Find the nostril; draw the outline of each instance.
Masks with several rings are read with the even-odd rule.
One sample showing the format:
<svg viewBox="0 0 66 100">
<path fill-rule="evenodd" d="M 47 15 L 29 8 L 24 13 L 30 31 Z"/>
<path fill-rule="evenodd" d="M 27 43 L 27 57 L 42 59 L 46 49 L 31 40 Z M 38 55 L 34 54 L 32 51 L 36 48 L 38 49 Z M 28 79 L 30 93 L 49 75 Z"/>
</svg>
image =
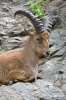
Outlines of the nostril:
<svg viewBox="0 0 66 100">
<path fill-rule="evenodd" d="M 48 55 L 51 53 L 48 51 L 45 53 Z"/>
</svg>

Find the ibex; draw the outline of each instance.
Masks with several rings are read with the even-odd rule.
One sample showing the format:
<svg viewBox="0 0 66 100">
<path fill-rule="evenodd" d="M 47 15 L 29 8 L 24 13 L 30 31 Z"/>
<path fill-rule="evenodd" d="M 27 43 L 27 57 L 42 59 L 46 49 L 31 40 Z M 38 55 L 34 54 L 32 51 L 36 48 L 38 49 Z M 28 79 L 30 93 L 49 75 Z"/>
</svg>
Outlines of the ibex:
<svg viewBox="0 0 66 100">
<path fill-rule="evenodd" d="M 19 49 L 9 51 L 5 53 L 0 55 L 0 84 L 7 84 L 11 81 L 17 80 L 19 81 L 28 82 L 33 80 L 36 79 L 37 75 L 37 67 L 40 59 L 43 58 L 47 57 L 49 54 L 49 42 L 48 44 L 49 36 L 49 31 L 51 27 L 52 23 L 49 19 L 49 17 L 46 17 L 45 20 L 45 25 L 43 25 L 38 17 L 37 17 L 30 12 L 31 11 L 25 10 L 19 10 L 15 12 L 15 17 L 18 14 L 22 14 L 26 16 L 31 22 L 33 25 L 35 29 L 35 31 L 34 32 L 30 32 L 26 31 L 29 35 L 24 47 Z"/>
</svg>

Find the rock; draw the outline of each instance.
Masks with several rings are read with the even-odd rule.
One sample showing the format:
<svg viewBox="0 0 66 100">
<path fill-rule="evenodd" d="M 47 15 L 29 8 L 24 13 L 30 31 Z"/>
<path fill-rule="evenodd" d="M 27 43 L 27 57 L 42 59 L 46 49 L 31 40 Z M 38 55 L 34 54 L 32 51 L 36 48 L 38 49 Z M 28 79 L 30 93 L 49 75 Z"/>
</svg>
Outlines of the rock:
<svg viewBox="0 0 66 100">
<path fill-rule="evenodd" d="M 3 29 L 3 26 L 0 25 L 0 31 L 4 30 Z"/>
<path fill-rule="evenodd" d="M 7 1 L 11 2 L 14 0 L 0 0 L 2 2 L 9 2 Z"/>
<path fill-rule="evenodd" d="M 64 72 L 65 71 L 61 70 L 60 69 L 59 74 L 63 74 Z"/>
<path fill-rule="evenodd" d="M 66 95 L 66 84 L 64 84 L 64 86 L 63 84 L 61 88 L 62 90 L 63 91 L 64 91 Z"/>
<path fill-rule="evenodd" d="M 60 88 L 61 84 L 60 80 L 58 80 L 54 83 L 53 84 L 53 85 Z"/>
<path fill-rule="evenodd" d="M 4 21 L 0 21 L 0 25 L 5 26 L 6 26 L 6 22 Z"/>
<path fill-rule="evenodd" d="M 2 31 L 0 33 L 0 37 L 7 36 L 7 33 L 6 33 Z"/>
<path fill-rule="evenodd" d="M 4 85 L 0 87 L 0 100 L 4 100 L 2 99 L 7 100 L 9 100 L 7 99 L 12 100 L 65 100 L 65 97 L 62 91 L 58 88 L 53 86 L 50 82 L 41 80 L 36 80 L 36 82 L 34 83 L 21 83 L 19 82 L 10 86 L 4 86 Z"/>
<path fill-rule="evenodd" d="M 23 28 L 22 30 L 16 31 L 11 31 L 10 33 L 10 29 L 8 33 L 7 31 L 8 36 L 11 37 L 15 37 L 22 36 L 23 37 L 29 35 L 25 33 Z"/>
<path fill-rule="evenodd" d="M 56 58 L 58 57 L 54 58 L 48 61 L 43 65 L 42 64 L 39 68 L 39 70 L 42 70 L 40 72 L 38 71 L 39 72 L 38 75 L 40 77 L 45 80 L 47 80 L 52 83 L 53 83 L 54 86 L 56 83 L 56 86 L 58 86 L 57 82 L 59 81 L 60 82 L 59 87 L 61 87 L 61 85 L 66 83 L 66 71 L 65 73 L 66 67 L 66 57 L 63 58 L 61 57 Z M 63 70 L 65 72 L 63 74 L 59 74 L 59 70 Z"/>
<path fill-rule="evenodd" d="M 58 0 L 57 4 L 55 5 L 57 6 L 61 6 L 59 5 L 63 4 L 63 0 Z"/>
<path fill-rule="evenodd" d="M 62 29 L 57 29 L 53 31 L 50 33 L 50 39 L 52 39 L 54 41 L 55 45 L 56 47 L 57 45 L 57 48 L 61 49 L 66 41 L 66 31 Z"/>
<path fill-rule="evenodd" d="M 27 37 L 10 37 L 12 38 L 8 38 L 3 41 L 2 46 L 1 44 L 2 49 L 7 51 L 13 49 L 19 48 L 24 46 L 25 40 L 26 42 Z"/>
<path fill-rule="evenodd" d="M 2 44 L 3 40 L 0 36 L 0 46 Z"/>
<path fill-rule="evenodd" d="M 7 23 L 13 23 L 17 21 L 13 18 L 8 17 L 4 17 L 1 19 Z"/>
<path fill-rule="evenodd" d="M 50 11 L 49 12 L 48 16 L 51 18 L 52 22 L 52 29 L 59 28 L 63 27 L 62 26 L 62 23 L 60 15 L 60 11 L 57 9 L 53 9 Z M 42 23 L 44 24 L 45 22 L 44 18 L 45 17 L 41 18 Z"/>
</svg>

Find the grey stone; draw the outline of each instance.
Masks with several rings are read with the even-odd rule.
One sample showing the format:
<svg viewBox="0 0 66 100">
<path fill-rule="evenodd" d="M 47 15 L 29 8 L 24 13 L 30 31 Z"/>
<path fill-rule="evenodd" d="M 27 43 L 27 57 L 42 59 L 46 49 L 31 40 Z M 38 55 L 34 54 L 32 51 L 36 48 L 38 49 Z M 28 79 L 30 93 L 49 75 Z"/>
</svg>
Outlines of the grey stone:
<svg viewBox="0 0 66 100">
<path fill-rule="evenodd" d="M 9 100 L 7 99 L 12 100 L 61 100 L 63 97 L 63 100 L 64 100 L 65 97 L 62 91 L 58 88 L 53 86 L 50 82 L 41 80 L 36 80 L 36 82 L 34 83 L 21 83 L 19 82 L 10 86 L 4 86 L 4 85 L 0 87 L 0 98 L 1 100 L 5 99 L 3 100 Z"/>
<path fill-rule="evenodd" d="M 11 2 L 14 0 L 0 0 L 2 2 L 9 2 L 7 1 Z"/>
<path fill-rule="evenodd" d="M 2 49 L 7 50 L 7 51 L 13 49 L 20 48 L 18 47 L 23 47 L 24 44 L 27 38 L 28 37 L 14 37 L 10 38 L 8 40 L 8 38 L 3 41 L 2 45 Z"/>
<path fill-rule="evenodd" d="M 3 36 L 7 36 L 7 33 L 6 33 L 2 31 L 0 33 L 0 37 Z"/>
<path fill-rule="evenodd" d="M 63 69 L 59 70 L 59 74 L 63 74 L 65 72 L 62 70 Z"/>
<path fill-rule="evenodd" d="M 61 90 L 62 88 L 62 92 L 63 90 L 66 94 L 66 84 L 62 85 Z"/>
<path fill-rule="evenodd" d="M 3 26 L 0 25 L 0 31 L 4 30 L 3 29 Z"/>
<path fill-rule="evenodd" d="M 6 26 L 6 22 L 4 21 L 0 21 L 0 25 L 5 26 Z"/>
<path fill-rule="evenodd" d="M 55 5 L 57 6 L 61 6 L 59 5 L 63 4 L 63 0 L 58 0 L 57 4 Z"/>
<path fill-rule="evenodd" d="M 51 32 L 50 35 L 50 39 L 49 43 L 50 41 L 49 45 L 50 44 L 54 43 L 53 46 L 50 47 L 50 54 L 53 56 L 59 57 L 65 55 L 66 47 L 64 44 L 65 44 L 66 40 L 66 31 L 61 29 L 57 29 L 57 30 Z M 51 41 L 52 40 L 54 41 Z M 62 42 L 61 43 L 61 41 L 62 41 Z"/>
<path fill-rule="evenodd" d="M 0 46 L 2 44 L 3 40 L 0 36 Z"/>
<path fill-rule="evenodd" d="M 59 10 L 57 9 L 52 9 L 49 13 L 48 15 L 50 18 L 52 22 L 52 28 L 50 29 L 53 29 L 57 27 L 58 28 L 62 27 L 62 23 Z M 45 17 L 41 18 L 42 23 L 44 24 L 45 22 L 44 18 Z"/>
</svg>

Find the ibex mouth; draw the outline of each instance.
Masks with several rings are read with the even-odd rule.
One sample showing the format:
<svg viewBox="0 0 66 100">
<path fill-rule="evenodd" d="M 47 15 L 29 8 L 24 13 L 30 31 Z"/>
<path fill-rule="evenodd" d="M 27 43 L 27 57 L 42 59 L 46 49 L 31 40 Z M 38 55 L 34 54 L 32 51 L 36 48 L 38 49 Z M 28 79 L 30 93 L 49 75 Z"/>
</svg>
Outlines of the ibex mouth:
<svg viewBox="0 0 66 100">
<path fill-rule="evenodd" d="M 40 59 L 47 58 L 47 59 L 51 56 L 49 55 L 41 54 Z"/>
<path fill-rule="evenodd" d="M 40 57 L 40 59 L 42 59 L 46 57 L 43 53 Z"/>
</svg>

